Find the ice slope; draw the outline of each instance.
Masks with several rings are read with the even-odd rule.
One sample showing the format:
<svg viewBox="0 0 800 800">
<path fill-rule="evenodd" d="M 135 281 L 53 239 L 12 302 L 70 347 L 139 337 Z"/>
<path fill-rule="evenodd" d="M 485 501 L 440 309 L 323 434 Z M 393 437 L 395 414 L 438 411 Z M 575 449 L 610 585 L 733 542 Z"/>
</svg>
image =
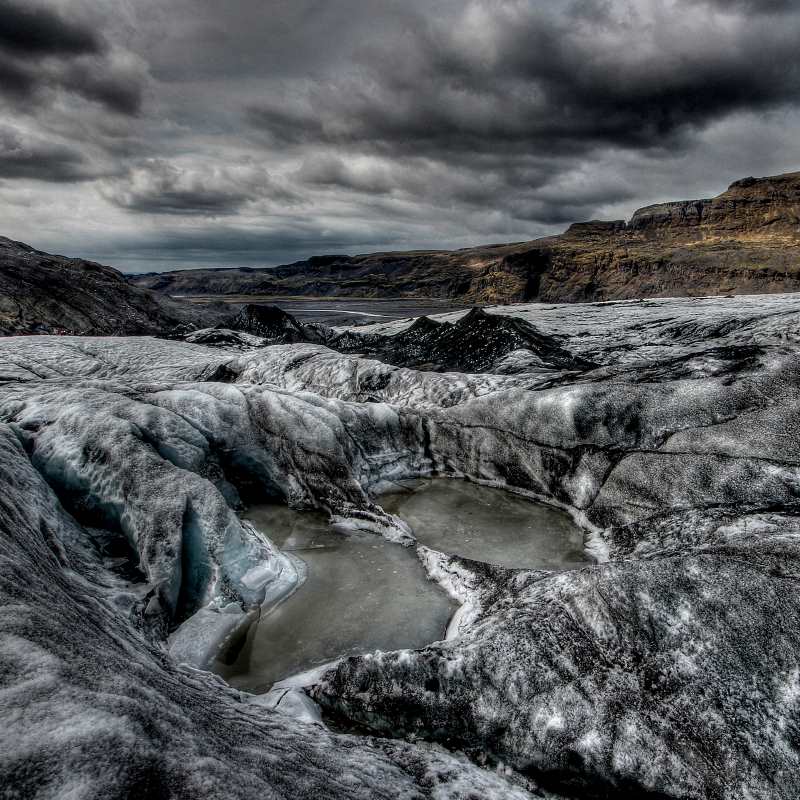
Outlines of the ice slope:
<svg viewBox="0 0 800 800">
<path fill-rule="evenodd" d="M 530 796 L 493 773 L 478 769 L 463 757 L 432 746 L 335 735 L 318 726 L 305 725 L 253 703 L 208 673 L 178 667 L 160 646 L 141 635 L 118 606 L 120 583 L 100 565 L 86 540 L 86 534 L 67 513 L 31 463 L 11 426 L 0 424 L 0 601 L 4 610 L 0 618 L 0 795 L 4 798 L 85 798 L 94 800 L 131 797 L 298 798 L 463 798 L 465 785 L 474 797 L 521 798 Z"/>
<path fill-rule="evenodd" d="M 656 298 L 574 304 L 529 303 L 486 307 L 486 313 L 515 317 L 536 326 L 551 335 L 567 337 L 571 352 L 604 364 L 651 356 L 666 357 L 672 348 L 685 349 L 700 346 L 713 339 L 722 344 L 797 342 L 800 337 L 800 294 L 782 294 L 703 297 L 695 298 Z M 356 330 L 364 334 L 394 334 L 410 328 L 415 320 L 408 319 L 338 330 Z M 458 311 L 431 317 L 437 321 L 455 322 L 469 312 Z"/>
<path fill-rule="evenodd" d="M 424 374 L 310 345 L 285 345 L 244 352 L 148 339 L 0 339 L 0 519 L 3 614 L 2 772 L 7 796 L 121 796 L 139 792 L 208 797 L 492 797 L 543 789 L 571 797 L 792 798 L 800 794 L 800 603 L 794 590 L 800 573 L 798 413 L 800 409 L 800 353 L 795 344 L 800 297 L 659 301 L 637 304 L 518 309 L 597 367 L 572 376 L 552 370 L 509 375 Z M 229 622 L 221 618 L 291 586 L 292 563 L 233 513 L 240 501 L 274 495 L 298 506 L 319 506 L 341 521 L 408 542 L 408 530 L 374 504 L 372 492 L 387 481 L 433 472 L 493 483 L 559 504 L 584 523 L 597 566 L 559 575 L 494 568 L 419 548 L 430 573 L 465 603 L 446 640 L 419 651 L 350 658 L 305 682 L 307 691 L 337 723 L 356 734 L 344 738 L 249 702 L 205 673 L 177 667 L 165 640 L 195 635 L 206 651 Z"/>
</svg>

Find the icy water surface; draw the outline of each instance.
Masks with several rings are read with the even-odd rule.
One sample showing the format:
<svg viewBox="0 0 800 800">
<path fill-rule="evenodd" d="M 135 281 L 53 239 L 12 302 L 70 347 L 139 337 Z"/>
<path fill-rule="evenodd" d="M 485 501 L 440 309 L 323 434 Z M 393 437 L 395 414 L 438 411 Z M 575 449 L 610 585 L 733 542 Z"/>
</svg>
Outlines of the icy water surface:
<svg viewBox="0 0 800 800">
<path fill-rule="evenodd" d="M 234 687 L 253 692 L 266 692 L 274 682 L 340 657 L 373 651 L 418 648 L 442 639 L 456 606 L 438 586 L 429 580 L 413 549 L 391 543 L 374 534 L 340 533 L 331 530 L 324 515 L 312 512 L 296 512 L 278 504 L 253 507 L 244 516 L 284 550 L 303 559 L 308 569 L 307 581 L 290 597 L 251 626 L 240 652 L 214 667 Z M 510 493 L 457 480 L 438 479 L 405 483 L 400 491 L 382 495 L 377 499 L 384 509 L 408 521 L 420 542 L 443 552 L 512 567 L 560 570 L 586 566 L 582 532 L 567 514 L 551 507 L 531 502 Z"/>
<path fill-rule="evenodd" d="M 377 500 L 385 510 L 400 517 L 410 524 L 419 542 L 440 551 L 507 567 L 563 570 L 583 567 L 588 563 L 584 554 L 584 533 L 565 512 L 553 507 L 530 501 L 518 495 L 456 479 L 436 479 L 405 483 L 398 491 L 380 496 Z"/>
<path fill-rule="evenodd" d="M 295 593 L 251 627 L 244 646 L 232 665 L 217 664 L 215 668 L 234 687 L 253 692 L 266 692 L 273 682 L 342 656 L 373 651 L 420 647 L 443 638 L 456 606 L 439 586 L 429 580 L 413 548 L 405 548 L 373 534 L 341 534 L 330 529 L 324 515 L 312 512 L 296 512 L 282 506 L 269 505 L 252 508 L 243 516 L 270 537 L 282 549 L 300 557 L 308 567 L 307 580 Z"/>
</svg>

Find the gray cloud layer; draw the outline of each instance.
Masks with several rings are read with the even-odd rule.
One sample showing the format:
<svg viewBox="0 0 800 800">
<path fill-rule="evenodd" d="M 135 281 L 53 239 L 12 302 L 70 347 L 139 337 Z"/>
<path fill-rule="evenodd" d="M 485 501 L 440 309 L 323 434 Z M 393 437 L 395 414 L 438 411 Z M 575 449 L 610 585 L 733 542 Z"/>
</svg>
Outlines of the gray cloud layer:
<svg viewBox="0 0 800 800">
<path fill-rule="evenodd" d="M 137 0 L 0 0 L 0 194 L 10 235 L 41 246 L 90 255 L 133 269 L 214 264 L 271 264 L 332 250 L 355 252 L 388 247 L 463 246 L 491 241 L 518 240 L 556 231 L 572 220 L 625 215 L 651 201 L 719 192 L 735 177 L 800 169 L 800 7 L 789 0 L 445 0 L 432 4 L 424 0 L 229 0 Z"/>
<path fill-rule="evenodd" d="M 48 6 L 17 0 L 0 0 L 0 93 L 15 103 L 20 111 L 20 104 L 40 103 L 44 105 L 54 102 L 53 94 L 60 91 L 77 95 L 99 103 L 111 111 L 123 114 L 134 114 L 140 109 L 142 98 L 142 79 L 132 65 L 119 58 L 90 20 L 78 22 Z"/>
</svg>

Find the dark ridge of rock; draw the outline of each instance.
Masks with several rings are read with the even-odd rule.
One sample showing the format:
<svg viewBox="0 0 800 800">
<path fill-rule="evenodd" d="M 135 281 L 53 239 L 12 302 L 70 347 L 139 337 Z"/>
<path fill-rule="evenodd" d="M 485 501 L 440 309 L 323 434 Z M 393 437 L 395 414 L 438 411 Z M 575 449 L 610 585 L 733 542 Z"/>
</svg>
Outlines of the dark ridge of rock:
<svg viewBox="0 0 800 800">
<path fill-rule="evenodd" d="M 179 303 L 149 290 L 132 285 L 115 269 L 92 262 L 41 252 L 23 243 L 0 237 L 0 335 L 38 334 L 117 335 L 143 335 L 164 334 L 180 326 L 188 329 L 216 324 L 221 317 L 220 308 L 212 306 L 202 307 Z"/>
<path fill-rule="evenodd" d="M 211 328 L 194 332 L 178 337 L 190 343 L 221 347 L 232 347 L 242 349 L 251 349 L 257 342 L 260 347 L 261 342 L 258 338 L 227 328 Z"/>
<path fill-rule="evenodd" d="M 525 356 L 523 368 L 500 370 L 505 374 L 536 368 L 582 371 L 594 368 L 595 364 L 572 354 L 561 345 L 556 337 L 544 334 L 533 325 L 519 318 L 488 314 L 477 306 L 454 323 L 438 322 L 424 316 L 416 319 L 410 327 L 397 334 L 388 336 L 349 330 L 339 333 L 323 325 L 302 325 L 290 314 L 275 306 L 248 305 L 222 326 L 190 333 L 182 337 L 186 342 L 246 351 L 271 345 L 304 343 L 321 344 L 340 352 L 372 357 L 391 365 L 440 372 L 482 373 L 498 369 L 498 361 L 516 351 Z"/>
<path fill-rule="evenodd" d="M 216 294 L 450 298 L 480 304 L 521 302 L 538 299 L 547 302 L 581 302 L 650 297 L 769 293 L 800 290 L 800 172 L 766 178 L 749 178 L 735 182 L 717 198 L 657 204 L 637 210 L 628 223 L 595 221 L 572 225 L 564 234 L 533 241 L 452 251 L 427 251 L 321 256 L 271 269 L 196 270 L 129 277 L 132 284 L 170 294 Z"/>
<path fill-rule="evenodd" d="M 555 337 L 544 334 L 533 325 L 518 318 L 488 314 L 476 306 L 455 323 L 437 322 L 426 317 L 420 317 L 407 329 L 393 336 L 360 335 L 351 331 L 331 340 L 327 345 L 341 351 L 357 351 L 394 365 L 436 371 L 477 373 L 490 371 L 502 358 L 515 351 L 530 351 L 545 368 L 584 370 L 592 368 L 593 364 L 572 354 L 560 345 Z"/>
<path fill-rule="evenodd" d="M 374 354 L 378 352 L 383 342 L 391 337 L 351 330 L 347 330 L 340 334 L 334 336 L 326 342 L 327 346 L 342 353 Z"/>
<path fill-rule="evenodd" d="M 304 342 L 321 343 L 329 337 L 331 330 L 321 325 L 302 325 L 292 315 L 273 305 L 256 305 L 248 304 L 236 315 L 221 326 L 236 331 L 241 331 L 261 337 L 264 345 L 279 344 L 288 344 Z"/>
<path fill-rule="evenodd" d="M 229 321 L 227 327 L 271 339 L 280 339 L 282 343 L 294 343 L 304 340 L 302 328 L 292 316 L 276 306 L 247 305 Z"/>
</svg>

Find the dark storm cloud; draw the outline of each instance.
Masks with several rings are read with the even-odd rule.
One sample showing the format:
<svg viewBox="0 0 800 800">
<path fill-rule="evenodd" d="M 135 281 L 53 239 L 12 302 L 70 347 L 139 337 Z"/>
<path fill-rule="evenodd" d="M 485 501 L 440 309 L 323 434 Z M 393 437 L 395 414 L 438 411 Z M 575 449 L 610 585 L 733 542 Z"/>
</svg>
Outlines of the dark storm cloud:
<svg viewBox="0 0 800 800">
<path fill-rule="evenodd" d="M 0 51 L 0 94 L 18 100 L 30 97 L 34 92 L 38 82 L 35 73 Z"/>
<path fill-rule="evenodd" d="M 38 56 L 50 54 L 71 55 L 100 52 L 102 44 L 96 32 L 66 19 L 47 7 L 39 7 L 6 0 L 0 0 L 0 48 L 15 52 L 25 57 Z"/>
<path fill-rule="evenodd" d="M 143 87 L 142 73 L 130 63 L 124 63 L 100 34 L 87 22 L 82 23 L 67 18 L 47 6 L 32 2 L 0 0 L 0 97 L 4 96 L 19 109 L 21 103 L 44 107 L 53 101 L 53 93 L 60 91 L 74 94 L 97 103 L 114 112 L 127 115 L 137 114 L 141 107 Z"/>
<path fill-rule="evenodd" d="M 400 3 L 396 0 L 228 0 L 173 0 L 168 4 L 160 0 L 139 0 L 145 7 L 139 22 L 149 26 L 141 44 L 157 78 L 167 81 L 227 80 L 244 81 L 256 78 L 266 81 L 281 78 L 300 77 L 348 68 L 353 62 L 353 52 L 366 42 L 393 38 L 405 31 L 412 31 L 418 19 L 413 10 L 415 0 Z"/>
<path fill-rule="evenodd" d="M 638 204 L 717 193 L 743 174 L 767 174 L 800 168 L 800 4 L 787 0 L 364 0 L 103 0 L 0 0 L 0 112 L 19 140 L 0 140 L 0 194 L 16 239 L 40 230 L 63 231 L 58 247 L 91 225 L 93 248 L 111 262 L 166 265 L 266 263 L 332 251 L 363 252 L 374 247 L 461 246 L 554 234 L 576 219 L 628 216 Z M 90 188 L 82 182 L 71 200 L 69 182 L 97 178 Z M 13 181 L 29 194 L 11 195 Z"/>
<path fill-rule="evenodd" d="M 519 220 L 554 225 L 586 218 L 600 202 L 617 201 L 632 197 L 632 188 L 616 178 L 607 179 L 582 187 L 553 185 L 553 178 L 569 166 L 562 161 L 521 155 L 512 159 L 506 154 L 495 156 L 485 155 L 473 160 L 469 156 L 443 163 L 426 157 L 385 159 L 363 158 L 351 163 L 340 157 L 328 153 L 309 156 L 292 178 L 297 184 L 315 191 L 328 190 L 333 196 L 350 193 L 363 196 L 373 212 L 385 214 L 387 218 L 408 215 L 410 210 L 397 208 L 396 204 L 404 200 L 412 206 L 422 198 L 439 209 L 457 207 L 465 213 L 488 209 L 510 215 Z"/>
<path fill-rule="evenodd" d="M 94 101 L 117 113 L 132 116 L 137 114 L 141 108 L 143 91 L 142 77 L 139 72 L 124 65 L 118 66 L 111 61 L 91 59 L 76 62 L 59 71 L 54 78 L 53 83 L 78 94 L 89 100 Z"/>
<path fill-rule="evenodd" d="M 320 153 L 312 155 L 305 160 L 295 176 L 297 180 L 311 186 L 325 186 L 357 191 L 372 194 L 384 194 L 401 185 L 403 178 L 392 174 L 392 170 L 380 165 L 369 165 L 359 168 L 348 164 L 337 155 Z"/>
<path fill-rule="evenodd" d="M 736 11 L 741 10 L 757 13 L 770 14 L 787 12 L 796 10 L 796 0 L 706 0 L 712 5 L 720 9 Z"/>
<path fill-rule="evenodd" d="M 638 21 L 634 5 L 624 14 L 612 3 L 586 1 L 562 8 L 562 14 L 528 5 L 526 13 L 502 13 L 500 3 L 473 4 L 486 12 L 486 28 L 472 30 L 442 22 L 420 23 L 418 35 L 363 51 L 358 73 L 320 81 L 270 98 L 248 109 L 249 122 L 267 131 L 277 144 L 303 146 L 319 144 L 394 152 L 427 152 L 442 157 L 454 151 L 543 150 L 552 154 L 585 152 L 600 145 L 641 148 L 679 144 L 674 137 L 735 111 L 770 108 L 797 101 L 800 84 L 800 25 L 797 14 L 780 21 L 758 19 L 716 30 L 717 19 L 701 14 L 709 4 L 685 2 L 683 17 Z M 718 1 L 712 5 L 733 9 L 746 4 Z M 749 3 L 772 11 L 786 4 Z"/>
<path fill-rule="evenodd" d="M 263 198 L 276 198 L 288 203 L 293 201 L 294 195 L 288 190 L 275 184 L 263 168 L 252 164 L 233 166 L 213 166 L 206 168 L 183 168 L 162 159 L 150 159 L 132 168 L 124 175 L 106 182 L 101 189 L 108 200 L 123 208 L 152 214 L 222 216 L 234 214 L 245 204 Z"/>
<path fill-rule="evenodd" d="M 59 182 L 69 182 L 86 180 L 92 177 L 85 159 L 80 152 L 67 146 L 50 143 L 22 135 L 19 131 L 8 128 L 0 127 L 0 178 L 10 179 L 23 178 L 40 181 Z"/>
</svg>

